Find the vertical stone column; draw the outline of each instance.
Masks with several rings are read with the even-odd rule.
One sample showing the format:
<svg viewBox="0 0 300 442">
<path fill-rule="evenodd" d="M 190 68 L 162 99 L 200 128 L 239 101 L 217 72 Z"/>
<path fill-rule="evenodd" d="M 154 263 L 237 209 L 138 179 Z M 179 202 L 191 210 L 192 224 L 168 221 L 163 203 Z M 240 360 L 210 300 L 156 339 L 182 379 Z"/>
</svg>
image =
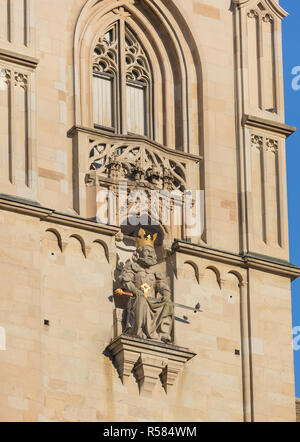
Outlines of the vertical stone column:
<svg viewBox="0 0 300 442">
<path fill-rule="evenodd" d="M 244 418 L 245 422 L 253 422 L 253 410 L 252 387 L 251 355 L 251 339 L 250 335 L 249 312 L 249 300 L 248 283 L 243 281 L 239 283 L 240 295 L 241 333 L 241 341 L 242 347 L 241 351 L 242 359 L 242 367 L 243 389 L 243 396 Z"/>
<path fill-rule="evenodd" d="M 73 138 L 73 156 L 72 154 L 73 162 L 73 207 L 76 212 L 82 217 L 87 217 L 87 194 L 85 182 L 86 175 L 89 169 L 88 162 L 88 137 L 82 132 L 75 129 L 67 135 Z"/>
</svg>

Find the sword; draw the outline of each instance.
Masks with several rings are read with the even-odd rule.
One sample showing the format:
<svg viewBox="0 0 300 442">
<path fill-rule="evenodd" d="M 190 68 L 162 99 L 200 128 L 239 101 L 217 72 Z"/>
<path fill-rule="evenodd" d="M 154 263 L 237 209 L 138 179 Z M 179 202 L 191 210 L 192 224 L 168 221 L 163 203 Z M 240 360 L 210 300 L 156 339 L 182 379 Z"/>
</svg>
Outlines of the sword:
<svg viewBox="0 0 300 442">
<path fill-rule="evenodd" d="M 195 312 L 193 313 L 204 312 L 200 309 L 200 305 L 199 303 L 194 307 L 192 307 L 176 303 L 173 303 L 174 306 L 180 308 L 188 310 Z M 124 295 L 129 297 L 133 297 L 133 294 L 130 292 L 126 292 L 121 289 L 118 289 L 114 291 L 116 295 Z"/>
<path fill-rule="evenodd" d="M 115 294 L 120 296 L 123 295 L 131 297 L 133 297 L 133 294 L 129 292 L 126 292 L 121 289 L 117 289 L 116 291 L 115 289 Z"/>
</svg>

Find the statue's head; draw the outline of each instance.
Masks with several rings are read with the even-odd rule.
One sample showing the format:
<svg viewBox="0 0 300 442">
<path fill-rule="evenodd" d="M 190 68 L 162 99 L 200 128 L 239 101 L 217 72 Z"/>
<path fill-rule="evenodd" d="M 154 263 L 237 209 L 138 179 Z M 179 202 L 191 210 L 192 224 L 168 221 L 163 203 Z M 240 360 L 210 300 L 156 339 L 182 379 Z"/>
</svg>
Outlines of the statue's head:
<svg viewBox="0 0 300 442">
<path fill-rule="evenodd" d="M 144 245 L 144 246 L 139 247 L 136 252 L 136 259 L 137 263 L 141 265 L 143 267 L 148 268 L 153 266 L 157 264 L 157 258 L 155 250 L 152 246 L 148 245 Z"/>
</svg>

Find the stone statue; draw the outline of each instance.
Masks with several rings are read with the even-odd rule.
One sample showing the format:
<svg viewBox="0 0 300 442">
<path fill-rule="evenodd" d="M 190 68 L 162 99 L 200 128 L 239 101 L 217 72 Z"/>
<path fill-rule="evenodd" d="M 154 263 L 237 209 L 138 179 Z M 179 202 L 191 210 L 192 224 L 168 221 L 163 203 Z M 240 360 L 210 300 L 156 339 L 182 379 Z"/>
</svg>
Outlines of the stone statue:
<svg viewBox="0 0 300 442">
<path fill-rule="evenodd" d="M 129 296 L 125 333 L 127 335 L 143 339 L 151 339 L 166 342 L 172 342 L 172 333 L 174 314 L 174 309 L 171 297 L 171 289 L 161 273 L 155 272 L 150 268 L 158 263 L 154 245 L 157 235 L 152 239 L 150 235 L 146 236 L 145 230 L 140 229 L 136 243 L 137 249 L 130 262 L 126 263 L 118 279 L 120 288 L 115 292 L 118 294 L 125 294 Z"/>
</svg>

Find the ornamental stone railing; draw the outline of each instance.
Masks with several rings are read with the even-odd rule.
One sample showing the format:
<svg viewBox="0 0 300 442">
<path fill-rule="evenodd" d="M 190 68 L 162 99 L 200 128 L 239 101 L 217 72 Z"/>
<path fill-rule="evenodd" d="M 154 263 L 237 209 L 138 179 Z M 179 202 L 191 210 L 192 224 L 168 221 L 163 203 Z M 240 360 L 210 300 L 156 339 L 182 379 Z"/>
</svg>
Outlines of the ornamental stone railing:
<svg viewBox="0 0 300 442">
<path fill-rule="evenodd" d="M 130 135 L 121 135 L 111 134 L 101 130 L 81 127 L 75 127 L 69 131 L 68 136 L 73 138 L 73 176 L 74 208 L 80 215 L 95 219 L 97 211 L 97 195 L 100 190 L 106 190 L 118 193 L 119 183 L 126 183 L 128 191 L 137 190 L 142 190 L 149 194 L 154 190 L 169 192 L 173 192 L 174 200 L 164 202 L 173 208 L 175 204 L 183 204 L 181 196 L 187 191 L 200 190 L 200 165 L 202 157 L 190 154 L 177 150 L 167 148 L 145 137 Z M 166 228 L 167 236 L 184 237 L 183 229 L 177 229 L 175 233 Z M 121 220 L 117 219 L 116 224 L 120 226 Z"/>
</svg>

